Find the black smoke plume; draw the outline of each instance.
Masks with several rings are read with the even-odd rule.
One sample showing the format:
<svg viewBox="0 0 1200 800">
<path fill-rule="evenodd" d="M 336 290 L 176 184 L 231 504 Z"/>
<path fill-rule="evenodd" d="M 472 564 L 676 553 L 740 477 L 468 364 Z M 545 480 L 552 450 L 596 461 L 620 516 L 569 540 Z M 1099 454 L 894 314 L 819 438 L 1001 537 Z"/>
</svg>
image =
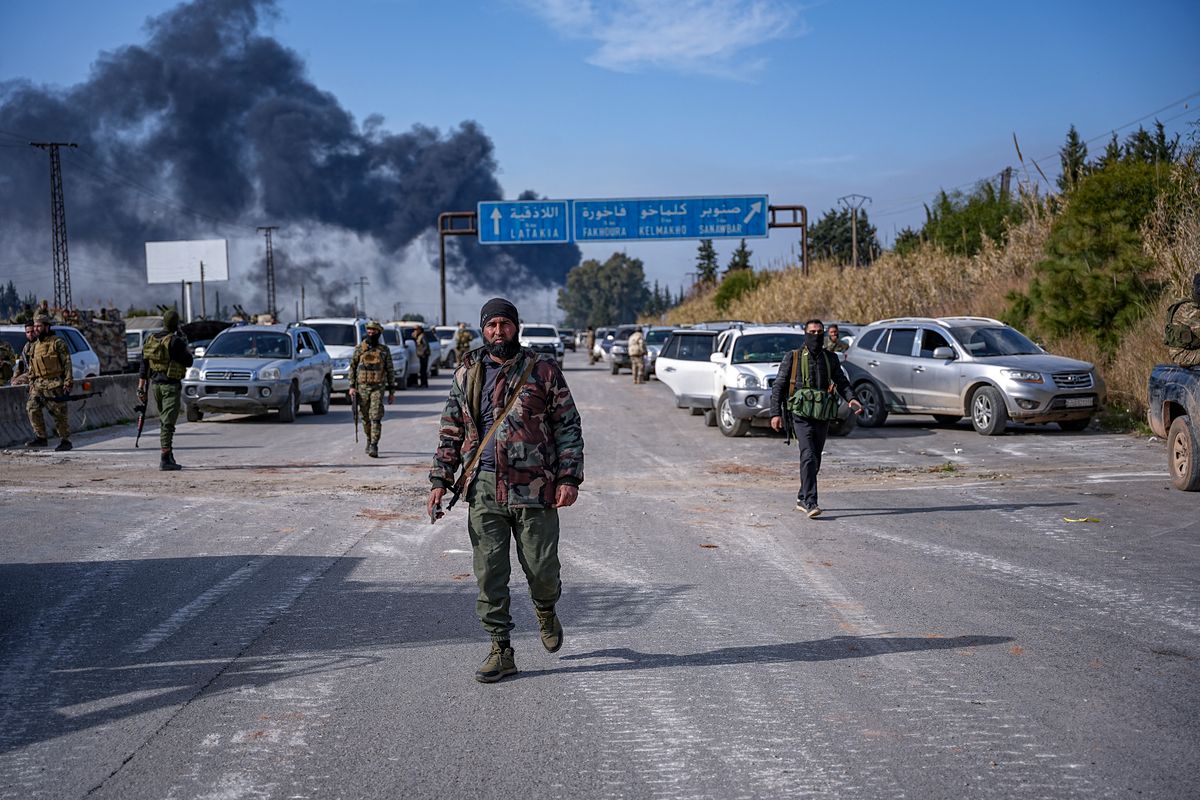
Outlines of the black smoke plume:
<svg viewBox="0 0 1200 800">
<path fill-rule="evenodd" d="M 252 238 L 256 224 L 281 225 L 276 248 L 285 248 L 288 230 L 331 230 L 369 238 L 390 261 L 421 236 L 427 244 L 440 211 L 474 209 L 478 201 L 503 198 L 492 143 L 476 122 L 466 121 L 446 132 L 418 125 L 405 133 L 388 133 L 377 116 L 358 123 L 334 96 L 311 83 L 300 56 L 259 30 L 263 19 L 276 13 L 274 0 L 194 0 L 147 21 L 146 42 L 100 54 L 85 82 L 63 89 L 40 86 L 25 79 L 0 82 L 0 144 L 20 144 L 24 138 L 78 142 L 79 151 L 61 151 L 71 251 L 108 254 L 108 280 L 128 278 L 130 287 L 144 286 L 144 241 L 209 237 Z M 457 286 L 504 294 L 559 285 L 581 256 L 574 245 L 483 247 L 462 237 L 449 240 L 451 278 Z M 5 219 L 4 259 L 49 255 L 48 160 L 42 151 L 9 146 L 0 150 L 0 218 Z M 311 284 L 345 291 L 362 266 L 293 254 L 291 263 L 320 273 Z M 73 263 L 72 278 L 78 284 L 87 278 L 88 264 Z M 401 276 L 385 269 L 378 274 L 388 290 Z M 293 281 L 280 274 L 281 287 Z"/>
</svg>

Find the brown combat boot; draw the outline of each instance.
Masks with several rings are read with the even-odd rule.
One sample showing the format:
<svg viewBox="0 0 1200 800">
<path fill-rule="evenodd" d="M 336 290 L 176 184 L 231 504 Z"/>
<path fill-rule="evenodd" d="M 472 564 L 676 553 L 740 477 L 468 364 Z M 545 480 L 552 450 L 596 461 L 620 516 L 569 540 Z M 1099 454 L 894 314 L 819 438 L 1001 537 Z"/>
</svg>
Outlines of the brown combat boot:
<svg viewBox="0 0 1200 800">
<path fill-rule="evenodd" d="M 517 674 L 518 670 L 515 665 L 515 653 L 511 646 L 505 646 L 500 642 L 493 641 L 491 650 L 475 673 L 475 679 L 480 682 L 485 683 L 497 682 L 508 676 Z"/>
<path fill-rule="evenodd" d="M 554 653 L 561 649 L 564 637 L 562 625 L 554 609 L 543 611 L 535 608 L 535 614 L 538 620 L 542 644 L 548 652 Z"/>
<path fill-rule="evenodd" d="M 172 450 L 166 449 L 161 451 L 160 466 L 160 471 L 177 471 L 182 469 L 182 466 L 175 462 Z"/>
</svg>

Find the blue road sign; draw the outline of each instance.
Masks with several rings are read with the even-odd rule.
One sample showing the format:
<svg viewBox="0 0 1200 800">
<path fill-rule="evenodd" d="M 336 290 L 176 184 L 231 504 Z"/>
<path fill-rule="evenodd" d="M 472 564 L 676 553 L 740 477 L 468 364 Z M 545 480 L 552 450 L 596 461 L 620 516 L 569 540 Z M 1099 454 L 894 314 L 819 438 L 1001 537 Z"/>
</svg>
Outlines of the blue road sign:
<svg viewBox="0 0 1200 800">
<path fill-rule="evenodd" d="M 768 234 L 768 195 L 646 198 L 587 200 L 571 200 L 573 233 L 575 242 L 690 239 L 741 238 L 765 238 Z"/>
<path fill-rule="evenodd" d="M 483 244 L 528 244 L 567 243 L 571 241 L 569 211 L 569 200 L 541 200 L 537 201 L 491 201 L 478 203 L 478 220 L 479 242 Z"/>
</svg>

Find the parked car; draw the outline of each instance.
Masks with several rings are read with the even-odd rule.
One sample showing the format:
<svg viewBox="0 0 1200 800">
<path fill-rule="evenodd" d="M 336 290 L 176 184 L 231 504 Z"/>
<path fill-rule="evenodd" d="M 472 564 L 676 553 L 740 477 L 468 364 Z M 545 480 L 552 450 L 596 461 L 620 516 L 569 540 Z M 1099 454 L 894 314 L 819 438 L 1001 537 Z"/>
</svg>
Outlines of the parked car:
<svg viewBox="0 0 1200 800">
<path fill-rule="evenodd" d="M 395 378 L 391 389 L 398 390 L 406 390 L 410 383 L 410 373 L 419 372 L 419 365 L 416 361 L 415 347 L 410 361 L 410 352 L 404 341 L 400 330 L 385 324 L 381 335 L 383 343 L 388 346 L 392 359 Z"/>
<path fill-rule="evenodd" d="M 655 376 L 656 361 L 672 331 L 671 327 L 649 327 L 645 332 L 647 355 L 647 376 Z"/>
<path fill-rule="evenodd" d="M 698 415 L 711 406 L 710 390 L 712 367 L 710 359 L 718 331 L 698 329 L 676 329 L 671 332 L 656 360 L 657 379 L 673 391 L 676 407 L 691 409 L 693 414 Z"/>
<path fill-rule="evenodd" d="M 560 338 L 565 348 L 575 352 L 577 347 L 576 342 L 576 333 L 574 329 L 570 328 L 559 328 L 559 334 Z"/>
<path fill-rule="evenodd" d="M 82 333 L 74 327 L 65 325 L 52 325 L 51 329 L 57 336 L 65 341 L 71 356 L 73 380 L 78 381 L 85 378 L 100 376 L 100 361 L 98 356 Z M 23 325 L 2 325 L 0 329 L 0 335 L 13 349 L 19 357 L 27 341 Z"/>
<path fill-rule="evenodd" d="M 546 323 L 522 323 L 518 333 L 518 339 L 521 346 L 528 348 L 539 354 L 545 354 L 553 356 L 561 366 L 566 352 L 556 326 Z"/>
<path fill-rule="evenodd" d="M 183 380 L 183 396 L 188 422 L 200 421 L 205 413 L 230 413 L 259 414 L 277 409 L 280 422 L 293 422 L 301 404 L 310 403 L 313 414 L 322 415 L 328 412 L 332 391 L 332 370 L 331 359 L 317 331 L 302 325 L 239 325 L 221 332 L 212 341 L 203 355 L 187 371 Z"/>
<path fill-rule="evenodd" d="M 1148 422 L 1155 435 L 1166 439 L 1169 474 L 1174 488 L 1185 491 L 1200 491 L 1200 369 L 1187 368 L 1172 364 L 1161 364 L 1154 367 L 1148 380 Z"/>
<path fill-rule="evenodd" d="M 745 436 L 754 425 L 769 426 L 771 415 L 771 393 L 782 359 L 804 346 L 804 330 L 789 326 L 739 326 L 719 333 L 710 360 L 715 366 L 709 396 L 711 407 L 704 411 L 706 425 L 718 427 L 722 434 L 732 437 Z M 844 403 L 839 406 L 839 416 L 829 424 L 829 435 L 846 436 L 856 427 L 856 417 Z"/>
<path fill-rule="evenodd" d="M 434 329 L 441 345 L 442 353 L 442 366 L 452 368 L 456 366 L 457 354 L 456 346 L 457 326 L 438 326 Z M 470 349 L 475 349 L 484 345 L 480 329 L 468 327 L 472 337 Z"/>
<path fill-rule="evenodd" d="M 332 388 L 334 394 L 347 395 L 350 387 L 349 370 L 349 362 L 355 348 L 366 336 L 366 318 L 313 318 L 304 320 L 302 324 L 316 331 L 332 361 Z"/>
<path fill-rule="evenodd" d="M 426 340 L 430 347 L 430 354 L 428 366 L 430 376 L 437 376 L 439 372 L 439 367 L 442 357 L 442 343 L 432 328 L 427 327 L 423 323 L 414 321 L 394 321 L 386 323 L 385 327 L 394 327 L 399 331 L 408 351 L 410 383 L 414 386 L 419 380 L 420 365 L 416 352 L 416 331 L 423 328 L 426 332 Z"/>
<path fill-rule="evenodd" d="M 613 336 L 610 347 L 609 360 L 611 374 L 617 375 L 622 368 L 631 370 L 631 362 L 628 352 L 628 340 L 633 332 L 641 328 L 637 325 L 624 325 L 617 328 Z"/>
<path fill-rule="evenodd" d="M 609 327 L 600 327 L 595 329 L 595 344 L 593 350 L 593 354 L 596 360 L 601 361 L 606 361 L 610 359 L 610 354 L 615 332 L 615 328 Z"/>
<path fill-rule="evenodd" d="M 858 423 L 868 427 L 881 426 L 889 414 L 931 414 L 941 424 L 954 424 L 967 415 L 980 435 L 1002 434 L 1009 419 L 1027 423 L 1056 423 L 1065 431 L 1082 431 L 1105 402 L 1105 384 L 1090 363 L 1049 354 L 1018 331 L 997 320 L 978 317 L 945 317 L 941 318 L 895 318 L 873 323 L 862 331 L 846 355 L 847 374 L 864 409 Z"/>
</svg>

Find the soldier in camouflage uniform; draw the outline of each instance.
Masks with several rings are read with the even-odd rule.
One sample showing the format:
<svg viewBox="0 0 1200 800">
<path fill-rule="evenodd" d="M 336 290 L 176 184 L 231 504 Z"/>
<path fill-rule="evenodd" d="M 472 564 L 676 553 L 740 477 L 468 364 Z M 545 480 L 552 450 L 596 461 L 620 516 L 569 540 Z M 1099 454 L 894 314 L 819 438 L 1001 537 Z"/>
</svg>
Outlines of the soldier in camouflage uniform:
<svg viewBox="0 0 1200 800">
<path fill-rule="evenodd" d="M 841 340 L 839 327 L 835 324 L 830 324 L 827 329 L 827 339 L 825 343 L 825 349 L 831 352 L 838 353 L 843 353 L 849 350 L 849 344 Z"/>
<path fill-rule="evenodd" d="M 352 355 L 349 368 L 351 384 L 349 394 L 351 402 L 359 403 L 359 411 L 367 441 L 366 452 L 370 457 L 378 457 L 378 445 L 384 413 L 383 402 L 384 391 L 388 392 L 387 403 L 391 405 L 394 401 L 395 373 L 390 349 L 381 340 L 383 328 L 379 322 L 372 320 L 366 324 L 367 338 L 356 347 Z"/>
<path fill-rule="evenodd" d="M 178 471 L 183 467 L 175 461 L 173 454 L 173 439 L 177 419 L 182 406 L 182 379 L 195 360 L 189 351 L 186 337 L 180 330 L 180 315 L 172 309 L 165 312 L 163 316 L 164 331 L 147 337 L 143 347 L 143 358 L 139 369 L 138 400 L 144 407 L 147 402 L 148 385 L 153 388 L 156 407 L 159 411 L 160 425 L 160 471 Z"/>
<path fill-rule="evenodd" d="M 24 322 L 26 342 L 15 364 L 15 372 L 12 381 L 12 385 L 28 385 L 30 381 L 29 367 L 32 351 L 32 346 L 36 339 L 35 323 L 32 319 Z"/>
<path fill-rule="evenodd" d="M 1191 299 L 1180 301 L 1172 305 L 1165 331 L 1165 342 L 1168 346 L 1171 359 L 1178 365 L 1190 368 L 1200 366 L 1200 272 L 1193 276 L 1193 290 Z"/>
<path fill-rule="evenodd" d="M 564 634 L 555 609 L 561 594 L 558 509 L 574 504 L 583 478 L 583 442 L 580 417 L 561 370 L 553 356 L 540 356 L 517 343 L 519 320 L 515 306 L 498 297 L 484 305 L 481 316 L 485 347 L 469 352 L 455 370 L 451 390 L 441 418 L 438 447 L 430 474 L 429 514 L 434 517 L 447 489 L 455 486 L 456 473 L 465 462 L 462 487 L 469 503 L 468 532 L 473 546 L 473 569 L 479 588 L 476 610 L 493 643 L 490 652 L 474 675 L 479 682 L 492 683 L 517 672 L 510 636 L 513 625 L 510 613 L 510 541 L 515 538 L 518 558 L 527 578 L 544 647 L 551 653 L 561 648 Z"/>
<path fill-rule="evenodd" d="M 68 410 L 65 402 L 52 399 L 70 394 L 73 384 L 72 362 L 67 344 L 52 331 L 52 318 L 42 315 L 37 318 L 35 325 L 35 341 L 27 346 L 30 379 L 26 409 L 35 437 L 26 443 L 26 447 L 42 447 L 47 445 L 44 410 L 49 410 L 55 422 L 56 434 L 61 439 L 55 451 L 66 451 L 72 449 L 69 434 Z"/>
<path fill-rule="evenodd" d="M 459 327 L 455 337 L 456 359 L 456 365 L 461 364 L 466 353 L 470 351 L 473 338 L 472 334 L 467 328 L 465 323 L 459 323 Z"/>
</svg>

